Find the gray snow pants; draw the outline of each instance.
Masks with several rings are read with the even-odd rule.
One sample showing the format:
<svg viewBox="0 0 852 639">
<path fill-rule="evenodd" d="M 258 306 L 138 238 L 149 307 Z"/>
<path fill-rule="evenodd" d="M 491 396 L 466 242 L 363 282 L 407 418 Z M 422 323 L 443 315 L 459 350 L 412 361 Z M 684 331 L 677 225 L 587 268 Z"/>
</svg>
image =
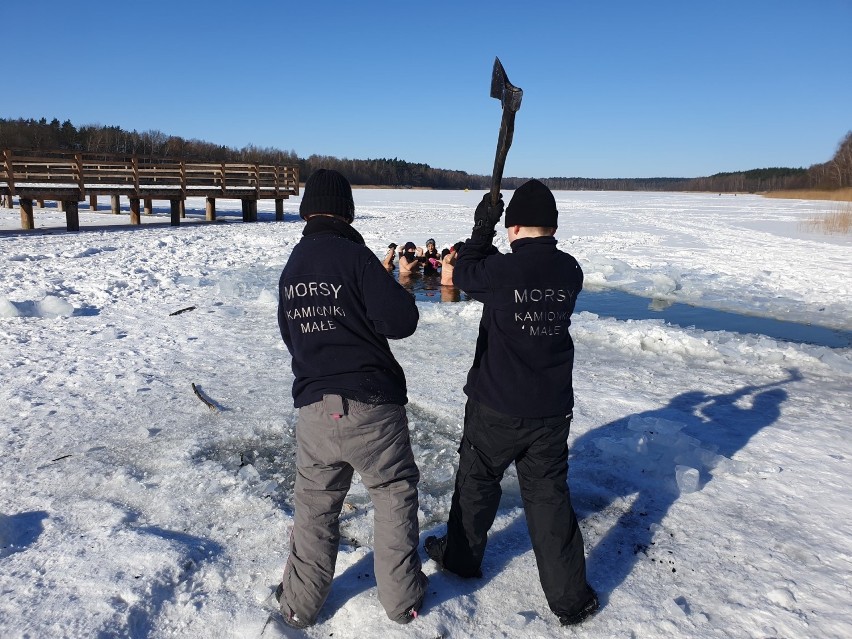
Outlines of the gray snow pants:
<svg viewBox="0 0 852 639">
<path fill-rule="evenodd" d="M 340 536 L 339 515 L 355 469 L 368 490 L 374 507 L 374 570 L 377 580 L 379 601 L 391 619 L 404 613 L 423 596 L 425 585 L 418 549 L 419 534 L 417 485 L 419 477 L 410 442 L 406 412 L 403 406 L 390 404 L 380 405 L 365 404 L 333 395 L 325 395 L 322 401 L 300 408 L 296 429 L 297 447 L 297 473 L 295 485 L 295 519 L 291 537 L 290 553 L 283 580 L 282 612 L 288 614 L 287 606 L 304 622 L 313 623 L 329 593 L 334 574 Z"/>
</svg>

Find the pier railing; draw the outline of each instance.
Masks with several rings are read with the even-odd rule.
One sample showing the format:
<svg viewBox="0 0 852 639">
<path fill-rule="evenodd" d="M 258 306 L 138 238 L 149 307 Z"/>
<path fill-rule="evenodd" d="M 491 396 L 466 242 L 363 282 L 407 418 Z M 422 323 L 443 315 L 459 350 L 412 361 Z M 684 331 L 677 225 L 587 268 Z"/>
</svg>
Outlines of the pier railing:
<svg viewBox="0 0 852 639">
<path fill-rule="evenodd" d="M 0 195 L 18 198 L 21 206 L 22 228 L 32 228 L 32 201 L 56 200 L 65 207 L 69 230 L 78 230 L 77 203 L 88 198 L 96 210 L 97 195 L 112 195 L 115 209 L 118 196 L 126 196 L 131 202 L 131 223 L 138 223 L 139 200 L 144 201 L 147 211 L 151 200 L 164 199 L 172 202 L 172 223 L 177 225 L 183 213 L 185 198 L 195 196 L 207 197 L 207 219 L 215 219 L 215 198 L 233 198 L 242 200 L 244 221 L 256 220 L 257 200 L 273 198 L 276 202 L 276 218 L 283 218 L 283 200 L 300 193 L 298 166 L 249 163 L 208 163 L 135 156 L 57 152 L 33 152 L 7 149 L 3 151 L 3 165 L 0 171 Z"/>
</svg>

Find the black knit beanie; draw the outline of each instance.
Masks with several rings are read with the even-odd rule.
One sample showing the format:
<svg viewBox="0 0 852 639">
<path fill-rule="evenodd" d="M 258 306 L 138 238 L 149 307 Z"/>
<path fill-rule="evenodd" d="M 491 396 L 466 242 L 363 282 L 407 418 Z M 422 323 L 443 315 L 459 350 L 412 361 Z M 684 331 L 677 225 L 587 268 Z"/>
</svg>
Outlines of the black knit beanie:
<svg viewBox="0 0 852 639">
<path fill-rule="evenodd" d="M 299 209 L 300 215 L 303 219 L 307 219 L 309 215 L 321 213 L 337 215 L 351 223 L 354 218 L 354 204 L 351 187 L 347 179 L 337 171 L 329 169 L 318 169 L 311 174 L 305 183 L 304 192 Z"/>
<path fill-rule="evenodd" d="M 526 182 L 515 191 L 505 212 L 505 224 L 506 228 L 517 225 L 535 227 L 557 227 L 558 212 L 554 196 L 548 187 L 535 178 Z"/>
</svg>

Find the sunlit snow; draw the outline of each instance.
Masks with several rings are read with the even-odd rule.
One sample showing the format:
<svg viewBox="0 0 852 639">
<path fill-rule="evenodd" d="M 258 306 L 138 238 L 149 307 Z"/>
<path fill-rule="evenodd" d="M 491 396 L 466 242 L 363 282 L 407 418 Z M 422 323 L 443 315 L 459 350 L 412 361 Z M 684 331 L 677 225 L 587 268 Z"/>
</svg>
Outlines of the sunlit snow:
<svg viewBox="0 0 852 639">
<path fill-rule="evenodd" d="M 0 633 L 4 637 L 260 637 L 288 551 L 294 454 L 290 359 L 276 326 L 276 278 L 302 231 L 297 198 L 285 201 L 285 221 L 274 222 L 274 202 L 260 202 L 257 223 L 242 223 L 239 200 L 219 200 L 217 224 L 204 223 L 204 199 L 190 197 L 182 227 L 170 227 L 168 203 L 131 228 L 128 213 L 90 212 L 81 204 L 79 233 L 66 233 L 63 212 L 36 208 L 34 231 L 21 231 L 19 211 L 0 208 Z M 481 580 L 462 581 L 424 564 L 432 583 L 420 618 L 403 628 L 387 619 L 378 603 L 372 569 L 372 515 L 367 492 L 356 480 L 342 513 L 343 544 L 333 591 L 310 637 L 581 637 L 852 637 L 852 502 L 848 485 L 852 440 L 848 435 L 852 397 L 852 351 L 778 341 L 762 336 L 674 327 L 658 320 L 620 321 L 584 312 L 574 316 L 576 412 L 571 435 L 570 489 L 585 538 L 590 578 L 605 604 L 599 614 L 574 630 L 561 629 L 541 593 L 513 469 L 506 474 L 502 504 L 490 538 Z M 831 203 L 765 199 L 754 195 L 558 192 L 560 247 L 579 258 L 588 284 L 671 301 L 852 330 L 852 238 L 808 232 L 802 223 L 837 206 Z M 464 405 L 462 386 L 472 358 L 481 306 L 474 301 L 445 304 L 418 302 L 421 318 L 416 335 L 391 345 L 408 378 L 412 437 L 421 474 L 421 535 L 441 533 L 449 507 Z M 357 189 L 355 225 L 378 256 L 392 242 L 436 240 L 439 247 L 465 238 L 482 192 Z M 497 246 L 509 250 L 502 231 Z"/>
</svg>

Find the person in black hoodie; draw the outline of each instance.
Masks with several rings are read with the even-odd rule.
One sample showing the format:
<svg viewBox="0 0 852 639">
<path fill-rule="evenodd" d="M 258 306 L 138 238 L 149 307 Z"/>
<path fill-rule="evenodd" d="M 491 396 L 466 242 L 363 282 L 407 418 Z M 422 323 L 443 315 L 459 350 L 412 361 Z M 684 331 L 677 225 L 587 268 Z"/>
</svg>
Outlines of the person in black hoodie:
<svg viewBox="0 0 852 639">
<path fill-rule="evenodd" d="M 459 251 L 453 275 L 454 284 L 484 304 L 474 358 L 464 389 L 467 399 L 454 493 L 445 537 L 428 536 L 425 543 L 426 554 L 443 568 L 464 577 L 479 577 L 488 534 L 501 498 L 500 480 L 510 464 L 515 462 L 527 523 L 547 604 L 565 626 L 579 623 L 599 609 L 597 595 L 587 582 L 583 541 L 567 487 L 568 439 L 574 401 L 572 385 L 574 346 L 569 332 L 570 318 L 583 283 L 583 272 L 574 257 L 558 249 L 555 237 L 558 213 L 552 192 L 539 180 L 530 180 L 516 190 L 505 214 L 512 253 L 502 254 L 491 244 L 503 210 L 502 198 L 493 206 L 488 192 L 476 209 L 471 237 Z"/>
<path fill-rule="evenodd" d="M 427 580 L 423 574 L 417 549 L 419 537 L 417 484 L 420 476 L 412 453 L 405 407 L 408 395 L 404 373 L 389 348 L 388 339 L 402 339 L 414 333 L 420 317 L 412 295 L 396 282 L 351 224 L 355 214 L 351 187 L 345 177 L 333 170 L 318 169 L 307 179 L 299 213 L 306 221 L 302 239 L 293 250 L 280 276 L 278 318 L 281 335 L 292 357 L 294 407 L 298 408 L 294 523 L 290 543 L 290 554 L 277 595 L 285 622 L 300 629 L 313 624 L 331 588 L 340 538 L 339 516 L 355 470 L 370 494 L 375 511 L 374 558 L 379 600 L 390 619 L 404 624 L 416 617 L 424 597 Z"/>
</svg>

